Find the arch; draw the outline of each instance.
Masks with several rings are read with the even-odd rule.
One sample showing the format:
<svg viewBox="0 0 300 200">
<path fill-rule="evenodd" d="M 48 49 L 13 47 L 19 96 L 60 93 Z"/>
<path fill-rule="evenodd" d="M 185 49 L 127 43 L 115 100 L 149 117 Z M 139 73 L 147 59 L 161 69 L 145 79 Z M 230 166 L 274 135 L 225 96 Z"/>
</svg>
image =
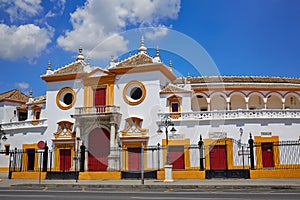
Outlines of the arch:
<svg viewBox="0 0 300 200">
<path fill-rule="evenodd" d="M 211 110 L 227 110 L 227 103 L 226 98 L 227 98 L 225 94 L 221 92 L 216 92 L 211 95 L 211 100 L 210 102 Z"/>
<path fill-rule="evenodd" d="M 274 92 L 272 93 L 271 91 L 269 94 L 268 92 L 267 99 L 267 109 L 282 109 L 282 96 L 279 94 Z"/>
<path fill-rule="evenodd" d="M 207 99 L 207 95 L 202 93 L 198 93 L 194 95 L 193 96 L 191 100 L 191 107 L 192 111 L 207 111 L 208 109 L 208 103 L 206 97 Z"/>
<path fill-rule="evenodd" d="M 249 109 L 252 110 L 259 109 L 263 109 L 264 107 L 264 95 L 260 92 L 252 92 L 248 94 L 249 99 L 248 101 Z"/>
<path fill-rule="evenodd" d="M 110 134 L 108 130 L 104 128 L 95 128 L 89 133 L 88 138 L 88 167 L 89 171 L 105 171 L 107 170 L 108 162 L 108 157 L 110 153 Z"/>
<path fill-rule="evenodd" d="M 284 95 L 285 103 L 285 108 L 288 109 L 300 109 L 300 102 L 299 95 L 297 93 L 293 92 L 290 92 Z"/>
<path fill-rule="evenodd" d="M 286 99 L 286 97 L 290 95 L 294 95 L 296 97 L 300 99 L 300 94 L 295 92 L 288 92 L 282 96 L 284 97 L 282 98 Z"/>
<path fill-rule="evenodd" d="M 246 107 L 245 95 L 243 93 L 239 92 L 235 92 L 230 95 L 230 104 L 231 110 L 246 109 L 247 105 Z"/>
<path fill-rule="evenodd" d="M 267 99 L 267 109 L 282 109 L 282 95 L 276 92 L 271 92 L 266 95 Z"/>
</svg>

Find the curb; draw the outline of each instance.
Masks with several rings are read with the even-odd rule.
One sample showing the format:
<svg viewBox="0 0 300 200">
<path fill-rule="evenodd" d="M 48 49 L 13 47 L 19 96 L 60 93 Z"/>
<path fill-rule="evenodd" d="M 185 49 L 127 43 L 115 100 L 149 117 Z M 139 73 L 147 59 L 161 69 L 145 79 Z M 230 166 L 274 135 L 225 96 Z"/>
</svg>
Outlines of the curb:
<svg viewBox="0 0 300 200">
<path fill-rule="evenodd" d="M 11 185 L 12 188 L 40 188 L 55 189 L 59 188 L 64 189 L 88 189 L 86 188 L 93 189 L 122 189 L 131 190 L 148 189 L 155 190 L 176 189 L 191 190 L 212 189 L 216 189 L 214 190 L 221 189 L 258 189 L 262 190 L 266 189 L 273 190 L 300 190 L 300 186 L 288 185 L 281 185 L 283 186 L 277 185 L 117 185 L 105 184 L 101 185 L 91 184 L 93 185 L 85 184 L 80 184 L 82 185 L 74 184 L 18 184 L 16 185 Z"/>
</svg>

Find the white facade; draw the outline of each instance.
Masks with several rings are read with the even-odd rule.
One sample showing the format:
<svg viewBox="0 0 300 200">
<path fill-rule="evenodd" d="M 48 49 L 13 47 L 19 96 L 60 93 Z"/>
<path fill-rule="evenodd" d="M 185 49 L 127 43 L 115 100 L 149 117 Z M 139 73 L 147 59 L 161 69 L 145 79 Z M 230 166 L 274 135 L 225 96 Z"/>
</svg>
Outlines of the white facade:
<svg viewBox="0 0 300 200">
<path fill-rule="evenodd" d="M 56 70 L 47 69 L 47 73 L 41 77 L 46 81 L 45 101 L 34 101 L 30 98 L 27 103 L 28 116 L 25 121 L 19 121 L 16 112 L 19 103 L 13 103 L 4 101 L 0 102 L 0 119 L 2 128 L 7 134 L 8 141 L 1 143 L 1 150 L 5 150 L 3 144 L 10 144 L 10 150 L 16 148 L 20 149 L 33 148 L 40 141 L 46 141 L 50 149 L 56 149 L 53 156 L 62 156 L 60 150 L 67 149 L 74 155 L 80 144 L 84 144 L 89 149 L 98 142 L 92 140 L 97 137 L 92 133 L 102 129 L 108 132 L 108 145 L 111 149 L 121 145 L 127 148 L 135 148 L 142 144 L 153 146 L 164 143 L 165 135 L 158 135 L 156 131 L 161 121 L 164 117 L 170 116 L 177 130 L 175 136 L 170 134 L 170 141 L 189 141 L 189 144 L 197 144 L 201 135 L 203 139 L 219 139 L 230 138 L 241 143 L 246 144 L 251 133 L 254 138 L 278 137 L 278 141 L 299 140 L 300 134 L 300 80 L 296 78 L 262 77 L 225 77 L 220 81 L 214 77 L 206 77 L 205 80 L 210 82 L 206 83 L 199 77 L 184 78 L 185 84 L 181 83 L 167 66 L 160 62 L 157 56 L 154 58 L 145 53 L 146 49 L 142 47 L 138 53 L 123 61 L 116 63 L 111 61 L 111 66 L 107 69 L 91 67 L 83 61 L 82 51 L 77 58 L 77 61 Z M 105 106 L 99 101 L 97 106 L 96 91 L 99 87 L 105 89 L 103 100 Z M 108 157 L 108 168 L 113 168 L 119 158 L 110 153 Z M 0 157 L 0 167 L 8 166 L 8 156 L 3 154 Z M 37 109 L 40 109 L 39 119 L 35 119 Z M 100 149 L 106 142 L 99 141 Z M 191 155 L 191 160 L 190 166 L 195 166 L 194 162 Z M 80 139 L 80 143 L 75 142 Z"/>
</svg>

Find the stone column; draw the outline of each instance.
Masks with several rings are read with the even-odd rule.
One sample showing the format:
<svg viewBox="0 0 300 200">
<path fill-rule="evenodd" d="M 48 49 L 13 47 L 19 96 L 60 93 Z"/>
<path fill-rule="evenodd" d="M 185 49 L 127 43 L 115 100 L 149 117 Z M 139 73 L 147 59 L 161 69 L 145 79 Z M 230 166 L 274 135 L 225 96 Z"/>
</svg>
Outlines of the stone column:
<svg viewBox="0 0 300 200">
<path fill-rule="evenodd" d="M 263 98 L 264 105 L 264 109 L 267 109 L 267 104 L 268 98 Z"/>
<path fill-rule="evenodd" d="M 110 131 L 110 155 L 108 157 L 108 170 L 111 171 L 115 171 L 119 170 L 119 152 L 117 148 L 116 136 L 116 132 L 115 123 L 113 122 L 111 122 Z"/>
<path fill-rule="evenodd" d="M 282 109 L 285 109 L 285 99 L 284 98 L 280 99 L 282 100 Z"/>
<path fill-rule="evenodd" d="M 245 97 L 246 109 L 247 110 L 249 110 L 249 97 Z"/>
<path fill-rule="evenodd" d="M 231 110 L 230 107 L 230 97 L 228 97 L 227 99 L 226 97 L 227 109 L 227 110 Z"/>
<path fill-rule="evenodd" d="M 210 98 L 206 98 L 208 106 L 207 109 L 207 111 L 211 111 L 211 106 L 210 101 L 211 99 Z"/>
</svg>

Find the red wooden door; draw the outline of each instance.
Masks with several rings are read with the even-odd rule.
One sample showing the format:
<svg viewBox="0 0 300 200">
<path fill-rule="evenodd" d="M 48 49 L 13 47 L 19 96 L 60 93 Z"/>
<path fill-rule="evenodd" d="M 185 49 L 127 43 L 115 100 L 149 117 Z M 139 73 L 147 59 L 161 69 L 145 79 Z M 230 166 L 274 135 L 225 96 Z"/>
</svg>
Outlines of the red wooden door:
<svg viewBox="0 0 300 200">
<path fill-rule="evenodd" d="M 107 170 L 108 162 L 108 158 L 110 151 L 110 135 L 108 131 L 106 129 L 96 128 L 89 134 L 88 159 L 88 167 L 89 171 L 105 171 Z"/>
<path fill-rule="evenodd" d="M 176 170 L 176 169 L 180 170 L 181 169 L 185 169 L 184 156 L 184 146 L 169 146 L 169 150 L 170 162 L 172 164 L 172 168 Z"/>
<path fill-rule="evenodd" d="M 105 106 L 106 104 L 106 88 L 98 88 L 94 90 L 94 106 Z M 105 108 L 97 108 L 97 112 L 105 112 Z"/>
<path fill-rule="evenodd" d="M 272 143 L 263 143 L 261 144 L 262 152 L 262 158 L 263 168 L 269 168 L 274 167 L 273 156 L 273 147 Z"/>
<path fill-rule="evenodd" d="M 227 167 L 227 159 L 226 146 L 224 145 L 216 145 L 212 147 L 211 146 L 210 155 L 210 164 L 211 170 L 225 170 Z"/>
<path fill-rule="evenodd" d="M 141 170 L 141 148 L 128 148 L 128 170 L 131 171 L 137 171 Z"/>
<path fill-rule="evenodd" d="M 71 149 L 60 149 L 60 170 L 63 171 L 69 171 L 71 167 Z"/>
</svg>

